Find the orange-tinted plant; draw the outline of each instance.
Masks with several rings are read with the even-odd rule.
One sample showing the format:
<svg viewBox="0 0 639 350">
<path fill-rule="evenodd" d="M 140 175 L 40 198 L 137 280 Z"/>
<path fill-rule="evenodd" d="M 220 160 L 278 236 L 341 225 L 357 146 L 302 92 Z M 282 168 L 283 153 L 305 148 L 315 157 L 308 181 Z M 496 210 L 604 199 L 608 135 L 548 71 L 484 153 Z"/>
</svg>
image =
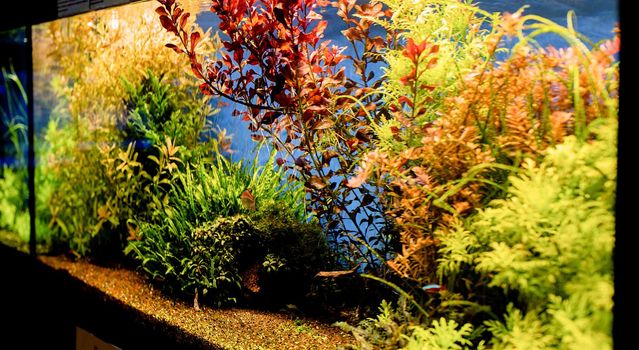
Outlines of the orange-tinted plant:
<svg viewBox="0 0 639 350">
<path fill-rule="evenodd" d="M 349 186 L 358 187 L 367 180 L 384 189 L 382 201 L 399 228 L 402 252 L 387 264 L 401 276 L 422 283 L 437 281 L 436 268 L 437 242 L 433 235 L 436 228 L 450 224 L 453 218 L 471 213 L 496 194 L 505 182 L 508 169 L 519 165 L 524 157 L 541 158 L 546 148 L 562 141 L 565 136 L 575 134 L 582 140 L 588 139 L 587 126 L 597 118 L 610 118 L 616 115 L 616 100 L 618 77 L 614 56 L 618 49 L 618 37 L 591 50 L 578 40 L 574 32 L 545 20 L 517 13 L 494 19 L 492 32 L 485 37 L 491 60 L 478 60 L 472 70 L 457 81 L 458 93 L 449 95 L 435 111 L 423 107 L 434 100 L 426 93 L 439 87 L 417 84 L 420 74 L 437 66 L 437 44 L 427 40 L 417 43 L 410 39 L 401 53 L 410 60 L 413 67 L 399 82 L 410 87 L 410 93 L 391 102 L 392 119 L 377 128 L 382 138 L 400 143 L 399 147 L 381 147 L 365 156 L 358 175 L 349 180 Z M 540 48 L 534 47 L 534 32 L 527 38 L 523 30 L 552 30 L 565 37 L 571 45 L 568 49 Z M 523 40 L 512 49 L 511 56 L 501 62 L 492 62 L 495 51 L 503 38 L 517 35 Z"/>
</svg>

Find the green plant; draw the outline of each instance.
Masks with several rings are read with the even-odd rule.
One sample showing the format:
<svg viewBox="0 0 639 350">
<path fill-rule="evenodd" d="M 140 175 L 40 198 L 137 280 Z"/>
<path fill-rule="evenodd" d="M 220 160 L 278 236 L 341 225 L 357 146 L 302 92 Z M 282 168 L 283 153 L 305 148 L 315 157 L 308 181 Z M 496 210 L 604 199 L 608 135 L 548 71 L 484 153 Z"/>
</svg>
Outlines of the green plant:
<svg viewBox="0 0 639 350">
<path fill-rule="evenodd" d="M 284 169 L 275 170 L 275 151 L 268 161 L 265 165 L 258 165 L 256 160 L 250 165 L 231 162 L 218 153 L 212 163 L 187 164 L 170 184 L 170 193 L 155 220 L 138 222 L 139 232 L 126 248 L 126 252 L 142 262 L 142 269 L 153 278 L 163 282 L 165 287 L 189 295 L 194 295 L 196 306 L 200 295 L 206 294 L 206 300 L 218 305 L 236 301 L 243 286 L 256 292 L 259 286 L 246 284 L 256 283 L 257 273 L 263 266 L 264 258 L 270 254 L 290 262 L 300 262 L 318 249 L 311 245 L 307 247 L 302 243 L 313 243 L 321 247 L 322 234 L 316 227 L 303 222 L 308 219 L 303 201 L 302 187 L 285 181 Z M 292 271 L 308 266 L 300 263 L 301 267 L 290 265 Z M 279 214 L 268 211 L 268 207 L 275 207 Z M 265 220 L 277 219 L 272 223 Z"/>
<path fill-rule="evenodd" d="M 381 302 L 377 316 L 365 319 L 356 326 L 350 325 L 344 322 L 339 322 L 335 324 L 342 329 L 352 333 L 358 343 L 355 348 L 366 349 L 398 349 L 406 345 L 407 340 L 405 335 L 410 333 L 409 328 L 419 324 L 419 318 L 414 316 L 413 312 L 409 309 L 405 298 L 400 298 L 396 307 L 385 300 Z"/>
<path fill-rule="evenodd" d="M 259 236 L 259 242 L 264 248 L 262 254 L 266 254 L 263 259 L 262 268 L 259 275 L 261 294 L 267 297 L 271 303 L 296 303 L 300 304 L 306 302 L 303 298 L 312 284 L 314 275 L 321 270 L 337 268 L 334 254 L 329 248 L 326 237 L 323 233 L 320 225 L 313 221 L 300 217 L 289 209 L 286 202 L 269 201 L 251 215 Z"/>
<path fill-rule="evenodd" d="M 147 70 L 140 83 L 134 84 L 122 78 L 122 83 L 125 87 L 126 94 L 125 101 L 126 115 L 121 127 L 122 139 L 126 142 L 136 142 L 138 151 L 143 159 L 153 151 L 153 146 L 162 144 L 168 136 L 176 145 L 183 146 L 183 155 L 186 161 L 192 157 L 208 156 L 206 146 L 210 145 L 211 131 L 207 118 L 216 113 L 209 104 L 209 99 L 202 95 L 200 99 L 195 97 L 200 94 L 187 86 L 177 86 L 167 82 L 163 75 L 156 75 L 152 70 Z"/>
<path fill-rule="evenodd" d="M 582 140 L 587 138 L 587 125 L 600 118 L 616 118 L 618 71 L 614 56 L 618 49 L 619 39 L 615 38 L 599 46 L 588 48 L 570 25 L 566 28 L 545 19 L 518 11 L 513 14 L 488 14 L 472 4 L 455 1 L 425 0 L 411 4 L 388 0 L 389 7 L 396 9 L 392 26 L 407 26 L 403 36 L 408 39 L 404 46 L 386 53 L 389 61 L 387 90 L 390 116 L 381 123 L 371 123 L 378 138 L 377 147 L 364 156 L 359 174 L 348 181 L 351 186 L 362 186 L 369 177 L 369 184 L 383 188 L 380 199 L 399 229 L 400 252 L 387 263 L 399 276 L 420 285 L 436 282 L 438 240 L 433 236 L 436 229 L 450 225 L 457 217 L 470 215 L 493 199 L 503 196 L 508 183 L 508 174 L 527 158 L 542 159 L 545 149 L 559 143 L 568 135 L 576 135 Z M 552 33 L 566 40 L 570 47 L 564 50 L 538 47 L 534 39 L 541 32 Z M 497 60 L 500 42 L 516 36 L 519 40 L 504 60 Z M 416 26 L 410 23 L 430 23 L 430 19 L 444 26 Z"/>
<path fill-rule="evenodd" d="M 46 199 L 48 215 L 37 215 L 49 219 L 49 231 L 56 236 L 62 246 L 78 255 L 117 260 L 133 227 L 130 222 L 134 217 L 145 218 L 152 215 L 165 202 L 168 183 L 177 167 L 186 160 L 206 157 L 217 140 L 209 138 L 200 143 L 207 117 L 214 111 L 208 106 L 208 99 L 197 90 L 178 83 L 186 79 L 175 58 L 161 53 L 164 42 L 163 38 L 146 38 L 143 34 L 153 26 L 150 15 L 154 9 L 146 4 L 136 4 L 131 6 L 96 12 L 54 22 L 35 28 L 34 56 L 40 57 L 35 68 L 49 85 L 35 91 L 44 91 L 42 100 L 54 102 L 49 125 L 45 132 L 43 146 L 38 151 L 39 166 L 37 172 L 47 179 L 47 185 L 38 184 L 37 191 L 51 194 Z M 213 49 L 213 40 L 202 40 L 202 48 Z M 192 1 L 189 6 L 198 6 Z"/>
<path fill-rule="evenodd" d="M 467 323 L 461 326 L 453 320 L 448 320 L 441 318 L 438 320 L 434 320 L 428 329 L 421 326 L 416 326 L 412 327 L 410 336 L 404 336 L 407 340 L 406 346 L 402 349 L 411 350 L 429 349 L 438 350 L 464 350 L 475 349 L 480 350 L 485 348 L 483 341 L 475 346 L 470 340 L 473 328 L 472 325 Z"/>
<path fill-rule="evenodd" d="M 312 327 L 307 324 L 304 323 L 304 321 L 298 318 L 294 318 L 293 322 L 295 326 L 295 332 L 300 333 L 311 333 L 312 331 Z"/>
<path fill-rule="evenodd" d="M 28 208 L 28 199 L 29 195 L 27 181 L 28 177 L 26 153 L 27 140 L 26 109 L 28 103 L 27 95 L 22 83 L 12 66 L 8 69 L 2 67 L 2 78 L 6 95 L 6 101 L 2 101 L 0 109 L 0 128 L 3 132 L 0 145 L 1 150 L 0 157 L 1 162 L 0 169 L 0 227 L 8 230 L 16 234 L 25 243 L 30 241 L 30 216 Z M 51 238 L 48 234 L 46 216 L 42 217 L 36 216 L 36 244 L 46 250 L 50 243 Z M 35 182 L 39 184 L 43 182 L 41 174 L 36 173 Z M 37 209 L 42 209 L 42 198 L 36 198 Z"/>
<path fill-rule="evenodd" d="M 611 348 L 612 297 L 614 290 L 612 279 L 612 250 L 614 243 L 614 208 L 616 169 L 616 120 L 601 120 L 591 124 L 592 140 L 582 141 L 575 136 L 568 136 L 563 143 L 549 149 L 543 161 L 539 163 L 528 161 L 519 175 L 512 176 L 507 198 L 493 201 L 488 208 L 482 210 L 465 225 L 458 225 L 449 233 L 441 232 L 438 236 L 441 241 L 439 273 L 453 290 L 457 288 L 468 270 L 475 270 L 481 277 L 464 283 L 476 286 L 484 285 L 502 290 L 510 303 L 506 308 L 504 316 L 485 322 L 492 336 L 491 344 L 497 349 L 525 346 L 538 349 Z"/>
</svg>

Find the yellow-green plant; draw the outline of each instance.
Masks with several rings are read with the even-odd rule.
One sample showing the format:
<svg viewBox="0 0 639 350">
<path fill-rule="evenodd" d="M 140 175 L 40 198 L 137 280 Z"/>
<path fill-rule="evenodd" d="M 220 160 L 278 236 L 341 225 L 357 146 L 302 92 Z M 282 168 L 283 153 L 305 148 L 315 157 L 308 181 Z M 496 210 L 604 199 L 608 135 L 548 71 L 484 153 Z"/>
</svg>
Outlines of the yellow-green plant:
<svg viewBox="0 0 639 350">
<path fill-rule="evenodd" d="M 162 189 L 169 177 L 162 172 L 173 163 L 159 164 L 163 157 L 163 148 L 186 146 L 194 150 L 182 148 L 181 156 L 192 156 L 198 149 L 199 138 L 208 117 L 214 111 L 209 105 L 210 100 L 197 89 L 178 83 L 191 78 L 183 72 L 181 59 L 166 52 L 164 45 L 167 39 L 161 35 L 148 35 L 157 25 L 154 21 L 154 7 L 147 2 L 90 13 L 41 25 L 34 29 L 34 48 L 36 85 L 48 80 L 51 84 L 40 88 L 54 94 L 43 94 L 40 103 L 54 102 L 52 123 L 45 137 L 50 142 L 43 166 L 56 178 L 51 180 L 55 185 L 49 203 L 51 214 L 50 227 L 77 253 L 81 255 L 99 252 L 98 246 L 104 246 L 104 254 L 122 249 L 127 232 L 126 222 L 139 212 L 143 216 L 149 213 L 150 195 Z M 164 117 L 168 118 L 153 127 L 153 141 L 144 152 L 135 148 L 146 141 L 128 138 L 125 127 L 145 112 L 145 119 L 136 125 L 145 128 Z M 211 51 L 215 45 L 207 32 L 199 46 L 204 51 Z M 195 0 L 185 5 L 200 8 Z M 205 156 L 207 151 L 200 149 L 199 157 Z M 162 105 L 167 115 L 160 115 Z"/>
<path fill-rule="evenodd" d="M 612 347 L 612 298 L 614 291 L 612 276 L 612 254 L 615 225 L 614 211 L 616 180 L 616 120 L 610 119 L 593 123 L 589 129 L 594 136 L 592 140 L 580 140 L 575 136 L 570 136 L 561 144 L 549 149 L 540 164 L 529 159 L 520 173 L 511 177 L 507 198 L 493 201 L 465 224 L 437 233 L 441 243 L 438 272 L 451 291 L 466 290 L 469 285 L 482 285 L 503 290 L 509 304 L 503 317 L 486 322 L 494 349 L 509 349 L 523 346 L 540 349 L 604 349 Z M 468 279 L 472 269 L 481 277 Z"/>
</svg>

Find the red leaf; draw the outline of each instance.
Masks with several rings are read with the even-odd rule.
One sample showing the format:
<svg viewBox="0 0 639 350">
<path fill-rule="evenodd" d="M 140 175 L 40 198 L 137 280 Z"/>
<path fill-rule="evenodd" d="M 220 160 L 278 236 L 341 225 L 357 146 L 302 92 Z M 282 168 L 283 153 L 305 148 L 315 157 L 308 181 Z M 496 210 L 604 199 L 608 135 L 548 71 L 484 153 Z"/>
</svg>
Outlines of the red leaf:
<svg viewBox="0 0 639 350">
<path fill-rule="evenodd" d="M 313 34 L 314 32 L 315 36 L 319 36 L 323 33 L 326 28 L 328 23 L 327 22 L 326 20 L 323 20 L 318 22 L 317 26 L 313 29 Z"/>
<path fill-rule="evenodd" d="M 172 32 L 177 32 L 175 27 L 173 23 L 169 17 L 164 15 L 161 15 L 160 18 L 161 24 L 167 31 Z"/>
<path fill-rule="evenodd" d="M 214 91 L 211 88 L 207 83 L 201 83 L 199 87 L 201 92 L 205 95 L 213 95 Z"/>
<path fill-rule="evenodd" d="M 187 21 L 190 15 L 190 13 L 185 13 L 180 19 L 180 28 L 181 26 L 182 30 L 185 30 L 185 27 L 187 23 Z"/>
<path fill-rule="evenodd" d="M 241 48 L 237 48 L 233 53 L 233 57 L 236 62 L 240 62 L 243 60 L 244 54 L 244 50 Z"/>
<path fill-rule="evenodd" d="M 194 62 L 193 63 L 192 61 L 191 66 L 192 71 L 197 78 L 202 79 L 203 79 L 203 77 L 201 73 L 201 64 Z"/>
<path fill-rule="evenodd" d="M 190 34 L 191 48 L 191 52 L 193 52 L 195 51 L 195 47 L 200 40 L 201 38 L 201 36 L 199 32 L 194 32 Z"/>
<path fill-rule="evenodd" d="M 276 121 L 275 120 L 281 116 L 281 113 L 279 112 L 267 111 L 263 116 L 261 120 L 261 123 L 264 125 L 269 125 Z"/>
<path fill-rule="evenodd" d="M 304 158 L 300 157 L 299 157 L 295 159 L 295 165 L 303 169 L 307 167 L 307 162 Z"/>
<path fill-rule="evenodd" d="M 423 84 L 419 87 L 422 89 L 424 89 L 432 92 L 436 87 L 431 85 Z"/>
<path fill-rule="evenodd" d="M 413 101 L 411 100 L 406 96 L 402 96 L 398 98 L 398 102 L 403 104 L 404 103 L 405 103 L 412 108 L 414 107 Z"/>
<path fill-rule="evenodd" d="M 165 8 L 162 6 L 158 7 L 155 10 L 156 13 L 161 16 L 166 16 L 168 17 L 169 15 Z"/>
<path fill-rule="evenodd" d="M 356 27 L 352 27 L 342 31 L 340 32 L 350 41 L 356 41 L 364 39 L 364 35 Z"/>
<path fill-rule="evenodd" d="M 183 13 L 183 9 L 178 7 L 176 7 L 173 13 L 173 19 L 174 17 L 177 22 L 177 20 L 181 15 Z"/>
<path fill-rule="evenodd" d="M 248 209 L 251 210 L 255 210 L 255 199 L 253 195 L 252 194 L 250 189 L 246 189 L 240 196 L 240 199 L 243 206 Z"/>
<path fill-rule="evenodd" d="M 312 126 L 312 129 L 317 130 L 322 130 L 331 128 L 334 126 L 334 122 L 332 120 L 325 118 L 320 120 Z"/>
<path fill-rule="evenodd" d="M 413 63 L 417 64 L 420 56 L 425 49 L 428 44 L 428 42 L 426 39 L 419 44 L 415 44 L 412 38 L 409 38 L 405 48 L 402 53 L 406 57 L 410 59 Z"/>
<path fill-rule="evenodd" d="M 413 81 L 415 81 L 416 75 L 416 70 L 414 67 L 409 74 L 400 78 L 400 83 L 401 83 L 406 86 L 412 84 Z"/>
<path fill-rule="evenodd" d="M 312 188 L 318 190 L 320 190 L 326 187 L 327 185 L 320 177 L 316 176 L 311 176 L 307 182 L 305 184 L 306 187 Z"/>
<path fill-rule="evenodd" d="M 177 53 L 182 53 L 183 51 L 177 45 L 169 43 L 164 46 L 173 50 Z"/>
<path fill-rule="evenodd" d="M 284 3 L 280 2 L 275 5 L 273 9 L 273 13 L 278 22 L 279 22 L 285 26 L 287 25 L 285 16 Z"/>
<path fill-rule="evenodd" d="M 285 164 L 285 160 L 283 158 L 279 157 L 276 160 L 276 162 L 278 166 L 283 166 L 281 165 Z"/>
<path fill-rule="evenodd" d="M 329 150 L 327 151 L 325 151 L 322 155 L 322 163 L 325 167 L 326 166 L 330 164 L 330 160 L 337 156 L 338 155 L 337 152 Z"/>
</svg>

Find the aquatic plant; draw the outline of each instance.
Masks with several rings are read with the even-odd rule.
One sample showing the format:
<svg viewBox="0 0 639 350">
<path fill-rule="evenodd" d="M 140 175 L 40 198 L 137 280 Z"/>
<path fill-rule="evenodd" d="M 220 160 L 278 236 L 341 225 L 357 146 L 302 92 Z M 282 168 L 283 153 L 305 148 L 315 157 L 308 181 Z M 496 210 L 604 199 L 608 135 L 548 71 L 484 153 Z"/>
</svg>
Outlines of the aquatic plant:
<svg viewBox="0 0 639 350">
<path fill-rule="evenodd" d="M 507 349 L 524 347 L 537 349 L 612 348 L 612 297 L 614 289 L 612 277 L 612 250 L 614 243 L 614 211 L 616 179 L 616 119 L 601 119 L 588 127 L 592 139 L 580 141 L 576 135 L 567 136 L 562 143 L 546 150 L 544 159 L 538 163 L 528 158 L 521 171 L 511 175 L 506 198 L 493 200 L 476 214 L 465 219 L 458 218 L 448 227 L 438 229 L 435 236 L 439 243 L 437 269 L 441 281 L 437 292 L 429 296 L 431 309 L 426 315 L 400 304 L 395 308 L 383 303 L 379 316 L 367 320 L 356 327 L 341 324 L 355 335 L 362 348 L 373 345 L 383 348 L 465 348 L 483 348 Z M 437 315 L 446 316 L 445 320 L 438 320 Z"/>
<path fill-rule="evenodd" d="M 173 170 L 183 160 L 174 158 L 178 148 L 184 144 L 180 157 L 204 157 L 207 153 L 205 144 L 215 144 L 217 139 L 199 140 L 207 117 L 215 111 L 208 105 L 209 99 L 187 84 L 175 84 L 186 79 L 175 57 L 158 53 L 164 44 L 163 38 L 143 35 L 152 27 L 153 9 L 146 4 L 137 4 L 132 6 L 86 14 L 49 23 L 35 29 L 34 55 L 40 58 L 34 68 L 39 82 L 46 81 L 52 85 L 37 91 L 53 91 L 56 96 L 40 96 L 38 111 L 52 114 L 44 137 L 48 146 L 43 147 L 39 168 L 50 177 L 51 197 L 48 201 L 51 232 L 75 254 L 99 256 L 109 259 L 117 258 L 126 243 L 129 219 L 151 215 L 156 204 L 152 202 L 152 196 L 163 192 Z M 41 105 L 52 99 L 56 99 L 51 111 Z M 203 40 L 201 47 L 213 48 L 213 40 Z"/>
<path fill-rule="evenodd" d="M 0 108 L 0 122 L 3 130 L 0 159 L 3 161 L 0 165 L 0 227 L 16 234 L 25 245 L 21 246 L 25 248 L 30 239 L 30 216 L 28 206 L 28 174 L 26 153 L 27 141 L 27 94 L 21 80 L 12 66 L 8 69 L 2 67 L 2 77 L 6 99 Z M 39 249 L 47 250 L 51 243 L 51 239 L 47 229 L 48 217 L 38 215 L 35 220 L 36 228 L 36 242 Z M 35 181 L 36 185 L 43 185 L 43 191 L 40 196 L 36 197 L 36 213 L 47 212 L 46 203 L 48 193 L 44 185 L 46 177 L 36 171 Z"/>
<path fill-rule="evenodd" d="M 0 227 L 14 232 L 27 242 L 29 237 L 29 216 L 27 202 L 28 198 L 27 175 L 27 162 L 25 149 L 27 142 L 26 116 L 27 97 L 26 92 L 21 81 L 13 68 L 2 67 L 2 81 L 4 85 L 5 96 L 0 107 L 0 119 L 2 134 L 0 146 L 2 149 L 0 169 L 0 218 Z"/>
<path fill-rule="evenodd" d="M 493 201 L 465 225 L 458 225 L 450 235 L 444 230 L 437 234 L 441 241 L 439 273 L 448 283 L 449 288 L 453 293 L 466 269 L 473 269 L 482 276 L 473 283 L 499 288 L 506 294 L 517 296 L 510 299 L 505 314 L 498 319 L 485 322 L 492 337 L 491 344 L 496 348 L 511 348 L 523 343 L 540 348 L 611 348 L 613 283 L 612 276 L 612 251 L 614 244 L 614 211 L 616 180 L 616 119 L 607 119 L 592 123 L 588 131 L 592 132 L 592 140 L 584 141 L 575 136 L 568 136 L 563 143 L 549 149 L 542 162 L 527 161 L 520 174 L 512 176 L 507 198 Z"/>
<path fill-rule="evenodd" d="M 319 258 L 327 255 L 325 240 L 315 223 L 309 223 L 304 204 L 304 193 L 302 187 L 285 181 L 284 169 L 275 169 L 275 152 L 265 165 L 258 165 L 256 158 L 250 166 L 240 162 L 231 162 L 218 153 L 214 162 L 189 164 L 170 181 L 170 192 L 155 221 L 137 221 L 135 234 L 130 237 L 126 251 L 140 261 L 142 269 L 152 278 L 162 283 L 165 288 L 194 297 L 196 306 L 201 296 L 211 303 L 218 305 L 236 302 L 243 292 L 257 293 L 261 287 L 257 280 L 260 272 L 268 267 L 262 265 L 278 258 L 282 266 L 275 267 L 273 273 L 281 270 L 302 271 L 307 276 L 316 273 L 325 261 L 306 261 L 298 265 L 289 265 L 315 255 Z M 161 197 L 157 202 L 165 201 Z"/>
<path fill-rule="evenodd" d="M 384 110 L 375 88 L 381 86 L 382 81 L 372 68 L 381 60 L 379 53 L 389 42 L 373 30 L 374 21 L 388 14 L 380 5 L 358 5 L 351 1 L 337 2 L 338 15 L 348 24 L 344 34 L 353 47 L 354 56 L 347 56 L 342 47 L 337 47 L 322 39 L 327 23 L 321 19 L 320 9 L 328 5 L 326 1 L 213 1 L 211 9 L 220 19 L 220 31 L 225 34 L 219 54 L 205 57 L 197 47 L 202 35 L 188 25 L 189 13 L 174 0 L 162 0 L 157 10 L 162 27 L 179 38 L 179 44 L 169 43 L 168 47 L 189 58 L 192 72 L 200 81 L 200 89 L 205 93 L 225 98 L 239 106 L 233 113 L 247 122 L 255 140 L 269 139 L 281 155 L 279 164 L 289 170 L 295 179 L 304 183 L 308 193 L 307 203 L 329 233 L 332 246 L 340 251 L 345 263 L 354 266 L 363 261 L 367 269 L 378 270 L 384 266 L 370 247 L 374 247 L 382 257 L 392 254 L 390 226 L 377 199 L 376 187 L 345 187 L 345 180 L 363 153 L 373 145 L 368 127 L 370 117 L 378 121 Z M 351 61 L 356 76 L 345 75 L 346 64 Z"/>
<path fill-rule="evenodd" d="M 493 198 L 502 196 L 509 169 L 516 167 L 527 157 L 542 158 L 544 149 L 562 141 L 565 136 L 575 134 L 581 139 L 588 139 L 587 126 L 596 118 L 615 118 L 618 74 L 614 56 L 618 49 L 618 38 L 589 49 L 571 28 L 564 28 L 547 20 L 518 13 L 495 16 L 483 13 L 480 9 L 464 3 L 435 1 L 423 1 L 410 6 L 411 10 L 420 3 L 424 10 L 407 12 L 416 20 L 441 22 L 441 12 L 452 6 L 473 16 L 480 16 L 479 20 L 462 22 L 464 30 L 453 26 L 440 28 L 422 40 L 419 33 L 405 32 L 408 38 L 405 46 L 389 53 L 388 84 L 392 116 L 383 122 L 372 126 L 378 138 L 377 148 L 365 156 L 357 175 L 349 180 L 350 186 L 359 186 L 369 179 L 371 183 L 383 188 L 381 200 L 400 231 L 401 253 L 387 264 L 401 276 L 421 284 L 436 282 L 436 260 L 437 242 L 432 233 L 440 226 L 447 226 L 456 216 L 469 214 Z M 539 32 L 553 32 L 565 38 L 571 46 L 567 49 L 535 48 L 534 37 Z M 494 61 L 501 40 L 510 36 L 521 37 L 520 41 L 504 61 Z M 459 45 L 463 48 L 458 69 L 453 69 L 446 53 Z M 491 31 L 475 32 L 481 23 L 490 24 Z M 474 49 L 478 42 L 485 46 L 485 51 Z M 533 30 L 528 37 L 522 33 L 526 30 Z M 418 26 L 415 31 L 430 27 Z M 390 7 L 400 5 L 389 2 Z M 454 17 L 450 22 L 457 24 Z"/>
</svg>

